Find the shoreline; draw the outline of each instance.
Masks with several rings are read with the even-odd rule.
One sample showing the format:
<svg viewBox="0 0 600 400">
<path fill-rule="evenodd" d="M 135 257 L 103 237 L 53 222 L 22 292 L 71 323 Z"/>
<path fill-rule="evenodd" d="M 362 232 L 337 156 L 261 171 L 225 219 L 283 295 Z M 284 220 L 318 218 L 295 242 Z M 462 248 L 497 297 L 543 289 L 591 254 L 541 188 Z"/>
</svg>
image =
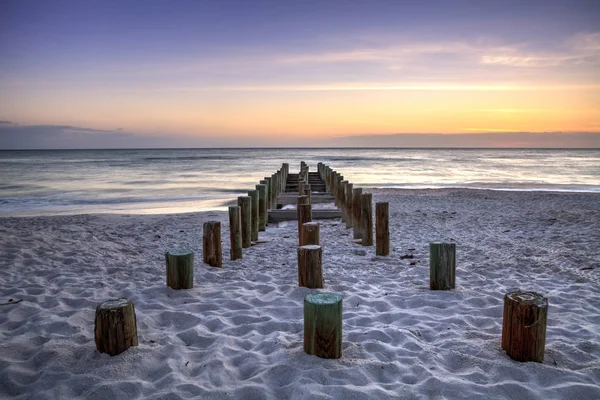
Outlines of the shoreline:
<svg viewBox="0 0 600 400">
<path fill-rule="evenodd" d="M 230 261 L 227 213 L 222 211 L 148 215 L 108 214 L 1 218 L 0 231 L 0 302 L 23 299 L 20 303 L 0 309 L 0 394 L 19 399 L 64 397 L 135 399 L 164 397 L 216 399 L 277 398 L 459 398 L 536 399 L 600 397 L 600 345 L 597 341 L 600 304 L 600 204 L 596 194 L 447 189 L 380 189 L 373 192 L 373 202 L 390 202 L 390 257 L 375 256 L 375 247 L 364 247 L 352 242 L 352 233 L 338 219 L 320 221 L 325 290 L 343 293 L 343 354 L 340 360 L 325 360 L 303 353 L 303 297 L 312 290 L 297 286 L 297 221 L 269 225 L 258 237 L 266 242 L 244 250 L 242 260 Z M 537 291 L 550 299 L 544 363 L 519 363 L 509 359 L 500 347 L 503 295 L 514 288 Z M 125 296 L 135 303 L 139 345 L 113 358 L 96 351 L 93 335 L 95 305 L 105 300 Z M 428 242 L 451 241 L 457 244 L 456 290 L 429 291 Z M 165 287 L 164 250 L 187 247 L 196 253 L 193 289 L 176 291 Z M 208 219 L 222 221 L 223 269 L 210 268 L 202 263 L 202 223 Z"/>
<path fill-rule="evenodd" d="M 40 217 L 63 216 L 86 215 L 134 215 L 138 216 L 149 215 L 167 215 L 190 214 L 209 212 L 226 212 L 228 205 L 237 205 L 237 197 L 233 197 L 229 200 L 224 199 L 212 200 L 210 201 L 221 205 L 203 210 L 199 210 L 192 206 L 185 207 L 186 211 L 160 212 L 153 212 L 154 209 L 148 209 L 143 211 L 137 210 L 131 210 L 131 213 L 126 210 L 110 210 L 95 212 L 83 211 L 79 212 L 75 211 L 65 211 L 60 213 L 52 212 L 22 212 L 15 215 L 2 215 L 10 213 L 2 211 L 0 206 L 0 219 L 11 218 L 27 218 Z M 600 191 L 581 191 L 541 190 L 537 189 L 525 190 L 482 188 L 448 187 L 424 188 L 373 187 L 363 186 L 363 189 L 376 195 L 380 193 L 395 192 L 400 195 L 408 194 L 421 195 L 421 192 L 430 192 L 449 193 L 465 191 L 466 192 L 485 192 L 546 194 L 569 195 L 600 195 Z M 245 195 L 245 191 L 240 191 L 240 195 Z M 178 209 L 182 207 L 173 206 L 173 208 Z M 138 203 L 123 203 L 126 204 L 140 204 Z"/>
</svg>

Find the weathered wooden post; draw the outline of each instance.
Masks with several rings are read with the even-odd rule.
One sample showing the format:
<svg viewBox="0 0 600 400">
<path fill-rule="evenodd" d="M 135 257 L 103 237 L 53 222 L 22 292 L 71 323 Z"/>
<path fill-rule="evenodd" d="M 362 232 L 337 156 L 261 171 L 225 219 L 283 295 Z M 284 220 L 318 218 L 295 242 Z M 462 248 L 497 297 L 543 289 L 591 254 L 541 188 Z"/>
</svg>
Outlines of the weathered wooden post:
<svg viewBox="0 0 600 400">
<path fill-rule="evenodd" d="M 336 196 L 337 200 L 336 202 L 336 206 L 341 208 L 342 206 L 342 198 L 341 194 L 343 190 L 342 183 L 344 179 L 343 176 L 338 174 L 336 183 L 335 184 Z"/>
<path fill-rule="evenodd" d="M 266 180 L 261 180 L 260 183 L 261 184 L 265 185 L 264 194 L 264 199 L 262 203 L 262 205 L 264 209 L 263 214 L 264 212 L 264 221 L 265 229 L 268 224 L 268 209 L 269 211 L 268 196 L 269 186 Z M 260 202 L 260 191 L 259 189 L 259 204 Z"/>
<path fill-rule="evenodd" d="M 376 205 L 376 255 L 383 256 L 389 256 L 389 244 L 390 240 L 389 235 L 389 202 L 377 202 Z"/>
<path fill-rule="evenodd" d="M 320 225 L 316 222 L 305 222 L 302 227 L 302 234 L 300 242 L 300 246 L 309 245 L 320 245 Z"/>
<path fill-rule="evenodd" d="M 241 259 L 243 255 L 242 250 L 241 215 L 240 206 L 229 206 L 229 220 L 230 242 L 231 246 L 230 249 L 230 259 L 232 260 Z"/>
<path fill-rule="evenodd" d="M 548 303 L 548 299 L 537 293 L 533 292 L 522 292 L 518 291 L 509 293 L 504 296 L 504 305 L 502 335 L 502 347 L 510 358 L 519 361 L 533 361 L 542 363 L 544 359 L 545 342 L 547 321 Z"/>
<path fill-rule="evenodd" d="M 342 294 L 331 292 L 321 292 L 319 293 L 311 293 L 305 296 L 304 303 L 304 350 L 307 354 L 329 359 L 336 359 L 342 357 Z"/>
<path fill-rule="evenodd" d="M 353 204 L 352 203 L 353 223 L 353 237 L 356 241 L 356 239 L 362 239 L 361 233 L 362 217 L 362 188 L 353 188 L 352 200 Z"/>
<path fill-rule="evenodd" d="M 306 182 L 303 186 L 303 193 L 300 194 L 302 195 L 306 195 L 308 198 L 308 204 L 312 204 L 312 192 L 311 185 L 307 183 Z"/>
<path fill-rule="evenodd" d="M 120 354 L 129 348 L 138 345 L 136 318 L 134 304 L 125 298 L 119 298 L 106 301 L 98 305 L 96 309 L 94 335 L 97 350 L 101 353 L 106 353 L 112 356 Z"/>
<path fill-rule="evenodd" d="M 222 268 L 222 256 L 221 233 L 221 222 L 217 221 L 209 221 L 204 223 L 203 228 L 203 262 L 211 266 Z"/>
<path fill-rule="evenodd" d="M 251 210 L 251 198 L 248 196 L 239 196 L 238 199 L 238 204 L 240 208 L 241 214 L 241 222 L 242 244 L 242 248 L 247 248 L 251 246 L 252 227 Z"/>
<path fill-rule="evenodd" d="M 272 209 L 272 201 L 271 203 L 272 197 L 273 187 L 273 183 L 270 177 L 265 177 L 264 180 L 266 183 L 267 187 L 266 198 L 266 202 L 267 210 Z M 268 226 L 268 222 L 267 220 L 267 224 Z"/>
<path fill-rule="evenodd" d="M 456 247 L 454 243 L 430 243 L 430 290 L 449 290 L 455 288 L 455 272 L 456 268 L 455 263 L 455 257 Z"/>
<path fill-rule="evenodd" d="M 296 207 L 298 226 L 299 238 L 301 238 L 302 225 L 301 222 L 302 218 L 300 214 L 300 206 L 305 204 L 309 204 L 308 201 L 308 196 L 304 195 L 299 195 L 297 198 L 297 202 Z"/>
<path fill-rule="evenodd" d="M 345 199 L 345 203 L 346 225 L 346 229 L 349 229 L 353 227 L 353 213 L 352 208 L 353 200 L 352 196 L 353 190 L 353 184 L 349 182 L 346 186 Z"/>
<path fill-rule="evenodd" d="M 298 285 L 310 288 L 323 288 L 322 265 L 322 248 L 317 245 L 307 245 L 298 247 Z"/>
<path fill-rule="evenodd" d="M 307 222 L 312 222 L 312 206 L 309 204 L 300 204 L 298 210 L 298 231 L 299 243 L 301 243 L 303 234 L 303 224 Z"/>
<path fill-rule="evenodd" d="M 282 180 L 282 173 L 279 169 L 275 175 L 276 186 L 276 190 L 274 198 L 274 208 L 277 209 L 278 203 L 278 197 L 281 192 Z"/>
<path fill-rule="evenodd" d="M 372 193 L 363 193 L 361 201 L 361 228 L 362 246 L 373 246 L 373 231 L 372 198 Z"/>
<path fill-rule="evenodd" d="M 248 195 L 251 199 L 251 205 L 250 203 L 251 211 L 251 241 L 255 242 L 258 240 L 259 230 L 259 195 L 257 190 L 248 190 Z"/>
<path fill-rule="evenodd" d="M 257 184 L 256 188 L 258 192 L 258 202 L 259 222 L 258 227 L 259 231 L 265 231 L 267 214 L 266 211 L 266 185 L 262 184 Z"/>
<path fill-rule="evenodd" d="M 182 289 L 188 289 L 193 288 L 194 255 L 193 251 L 185 250 L 174 250 L 165 252 L 166 266 L 166 277 L 167 285 L 173 289 L 177 290 Z"/>
<path fill-rule="evenodd" d="M 347 214 L 346 201 L 346 194 L 347 188 L 349 181 L 345 180 L 341 182 L 340 193 L 340 206 L 342 213 L 342 222 L 347 222 L 348 218 Z"/>
</svg>

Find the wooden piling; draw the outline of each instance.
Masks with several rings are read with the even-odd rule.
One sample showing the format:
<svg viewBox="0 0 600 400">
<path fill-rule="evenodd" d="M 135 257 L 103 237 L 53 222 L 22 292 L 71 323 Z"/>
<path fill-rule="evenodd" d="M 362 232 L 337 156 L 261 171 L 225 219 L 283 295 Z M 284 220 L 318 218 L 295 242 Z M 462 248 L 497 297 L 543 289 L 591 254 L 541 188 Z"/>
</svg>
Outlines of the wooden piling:
<svg viewBox="0 0 600 400">
<path fill-rule="evenodd" d="M 307 354 L 329 359 L 339 359 L 342 355 L 342 297 L 341 293 L 325 292 L 306 294 L 304 301 L 304 350 Z"/>
<path fill-rule="evenodd" d="M 272 181 L 270 177 L 265 177 L 264 180 L 266 183 L 267 188 L 266 197 L 266 204 L 267 210 L 272 209 L 272 199 L 273 185 Z"/>
<path fill-rule="evenodd" d="M 352 209 L 353 203 L 353 184 L 349 182 L 346 186 L 345 201 L 346 224 L 346 229 L 349 229 L 353 227 L 353 213 Z"/>
<path fill-rule="evenodd" d="M 209 221 L 204 223 L 203 228 L 203 262 L 211 266 L 222 268 L 222 255 L 221 232 L 221 222 L 217 221 Z"/>
<path fill-rule="evenodd" d="M 372 193 L 363 193 L 361 196 L 361 236 L 362 240 L 361 242 L 363 246 L 373 246 L 373 226 L 372 203 Z"/>
<path fill-rule="evenodd" d="M 183 289 L 188 289 L 193 288 L 194 256 L 193 251 L 185 250 L 174 250 L 165 252 L 166 268 L 166 285 L 176 290 Z"/>
<path fill-rule="evenodd" d="M 259 195 L 257 190 L 248 190 L 248 195 L 251 199 L 250 205 L 251 209 L 251 241 L 255 242 L 258 240 L 259 230 Z"/>
<path fill-rule="evenodd" d="M 316 222 L 307 222 L 303 224 L 302 230 L 302 234 L 300 242 L 300 246 L 309 245 L 320 245 L 320 225 Z"/>
<path fill-rule="evenodd" d="M 362 223 L 362 188 L 353 188 L 353 192 L 352 199 L 353 203 L 352 207 L 353 217 L 353 237 L 356 241 L 356 239 L 362 239 L 361 231 Z"/>
<path fill-rule="evenodd" d="M 517 361 L 532 361 L 542 363 L 544 359 L 548 306 L 548 299 L 538 293 L 532 292 L 522 292 L 519 291 L 508 293 L 504 297 L 504 305 L 502 335 L 502 347 L 506 352 L 508 356 Z"/>
<path fill-rule="evenodd" d="M 430 243 L 430 290 L 450 290 L 455 288 L 455 273 L 456 269 L 455 260 L 456 247 L 454 243 Z"/>
<path fill-rule="evenodd" d="M 106 353 L 112 356 L 120 354 L 129 348 L 138 345 L 136 317 L 134 304 L 125 298 L 119 298 L 106 301 L 98 305 L 96 309 L 95 318 L 94 337 L 97 350 L 101 353 Z"/>
<path fill-rule="evenodd" d="M 341 182 L 340 193 L 340 207 L 342 211 L 342 222 L 347 222 L 348 218 L 347 214 L 346 201 L 346 194 L 347 188 L 349 181 L 345 180 Z"/>
<path fill-rule="evenodd" d="M 312 204 L 312 192 L 311 185 L 307 183 L 303 185 L 303 191 L 302 195 L 304 195 L 308 197 L 308 204 Z"/>
<path fill-rule="evenodd" d="M 238 206 L 240 207 L 241 217 L 242 248 L 247 248 L 251 246 L 252 234 L 251 202 L 251 197 L 247 196 L 239 196 L 238 199 Z"/>
<path fill-rule="evenodd" d="M 260 183 L 261 184 L 265 185 L 263 206 L 264 210 L 264 214 L 265 218 L 264 217 L 265 228 L 268 224 L 268 209 L 269 211 L 268 196 L 269 186 L 267 181 L 265 180 L 261 180 Z M 259 196 L 260 196 L 260 190 L 259 192 Z M 259 197 L 259 202 L 260 202 L 260 198 Z"/>
<path fill-rule="evenodd" d="M 298 247 L 298 285 L 310 288 L 323 288 L 322 265 L 322 248 L 317 245 L 307 245 Z"/>
<path fill-rule="evenodd" d="M 239 206 L 229 206 L 229 220 L 230 242 L 231 245 L 230 250 L 230 259 L 232 260 L 241 259 L 243 255 L 242 250 L 243 245 L 242 244 L 241 219 L 241 212 Z"/>
<path fill-rule="evenodd" d="M 258 202 L 259 222 L 258 227 L 259 231 L 265 231 L 267 214 L 266 207 L 266 184 L 257 184 L 256 188 L 258 192 Z"/>
<path fill-rule="evenodd" d="M 376 205 L 376 255 L 383 256 L 389 256 L 389 244 L 390 240 L 389 235 L 389 202 L 377 202 Z"/>
<path fill-rule="evenodd" d="M 309 204 L 300 204 L 298 210 L 298 233 L 299 243 L 301 242 L 303 233 L 303 224 L 307 222 L 312 222 L 312 206 Z"/>
</svg>

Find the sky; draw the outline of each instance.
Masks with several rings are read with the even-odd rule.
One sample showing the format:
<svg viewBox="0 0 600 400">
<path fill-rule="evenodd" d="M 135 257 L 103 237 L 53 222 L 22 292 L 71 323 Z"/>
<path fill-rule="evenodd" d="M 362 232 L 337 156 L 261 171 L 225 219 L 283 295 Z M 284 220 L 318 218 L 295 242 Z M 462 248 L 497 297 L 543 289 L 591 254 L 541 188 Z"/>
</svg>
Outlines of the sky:
<svg viewBox="0 0 600 400">
<path fill-rule="evenodd" d="M 0 148 L 61 147 L 171 147 L 340 145 L 439 146 L 440 141 L 461 146 L 600 147 L 600 0 L 514 0 L 270 1 L 62 1 L 0 0 Z"/>
</svg>

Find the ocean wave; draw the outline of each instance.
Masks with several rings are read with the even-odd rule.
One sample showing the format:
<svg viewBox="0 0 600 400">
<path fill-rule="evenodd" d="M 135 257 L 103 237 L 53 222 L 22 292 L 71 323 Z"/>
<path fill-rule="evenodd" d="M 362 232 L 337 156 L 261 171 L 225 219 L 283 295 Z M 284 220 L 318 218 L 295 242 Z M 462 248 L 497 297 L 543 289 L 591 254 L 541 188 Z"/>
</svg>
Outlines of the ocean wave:
<svg viewBox="0 0 600 400">
<path fill-rule="evenodd" d="M 600 193 L 600 185 L 570 184 L 555 184 L 522 182 L 481 182 L 459 183 L 454 183 L 362 183 L 358 186 L 373 188 L 388 188 L 411 189 L 468 189 L 491 190 L 520 191 L 546 191 L 569 192 Z"/>
</svg>

